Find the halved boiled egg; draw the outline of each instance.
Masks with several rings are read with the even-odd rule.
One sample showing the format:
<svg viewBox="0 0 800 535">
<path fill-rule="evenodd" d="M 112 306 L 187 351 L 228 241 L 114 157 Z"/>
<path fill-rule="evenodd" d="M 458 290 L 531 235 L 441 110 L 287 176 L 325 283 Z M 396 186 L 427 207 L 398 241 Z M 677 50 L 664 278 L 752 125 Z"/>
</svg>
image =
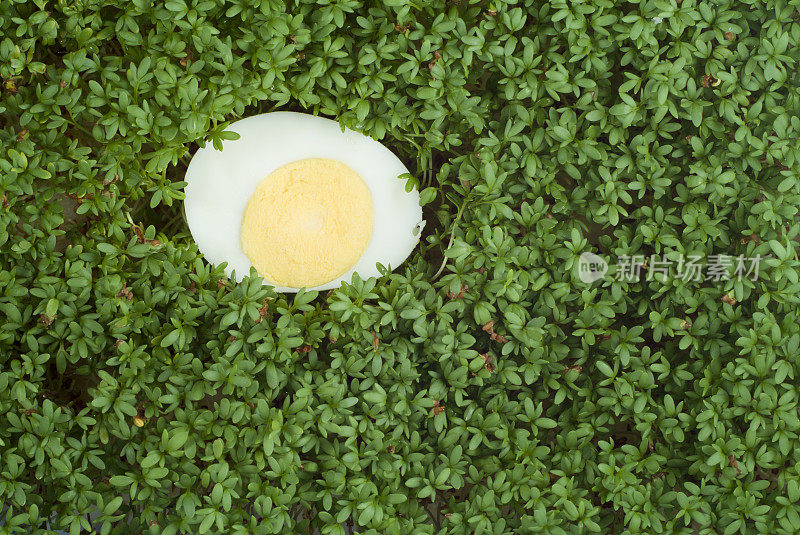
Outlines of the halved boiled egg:
<svg viewBox="0 0 800 535">
<path fill-rule="evenodd" d="M 278 292 L 293 292 L 303 288 L 323 290 L 337 287 L 357 273 L 362 279 L 380 275 L 377 264 L 394 270 L 408 257 L 418 242 L 424 224 L 417 190 L 405 192 L 405 182 L 397 178 L 408 171 L 399 159 L 381 143 L 355 131 L 341 128 L 337 121 L 295 112 L 274 112 L 249 117 L 232 123 L 227 129 L 239 134 L 239 140 L 225 140 L 220 152 L 209 144 L 195 153 L 187 169 L 184 207 L 188 226 L 202 254 L 213 264 L 227 263 L 226 273 L 240 281 L 255 267 L 260 276 Z"/>
</svg>

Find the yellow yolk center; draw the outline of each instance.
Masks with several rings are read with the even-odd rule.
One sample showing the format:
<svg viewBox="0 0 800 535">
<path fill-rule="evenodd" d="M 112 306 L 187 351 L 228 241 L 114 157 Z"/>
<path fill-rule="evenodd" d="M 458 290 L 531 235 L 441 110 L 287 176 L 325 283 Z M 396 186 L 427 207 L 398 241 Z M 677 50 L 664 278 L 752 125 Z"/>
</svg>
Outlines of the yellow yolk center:
<svg viewBox="0 0 800 535">
<path fill-rule="evenodd" d="M 372 235 L 373 221 L 373 207 L 370 191 L 359 175 L 345 164 L 331 159 L 314 158 L 296 161 L 279 168 L 267 176 L 256 188 L 245 209 L 241 230 L 243 250 L 261 276 L 272 284 L 296 288 L 317 286 L 333 280 L 348 271 L 362 255 Z"/>
</svg>

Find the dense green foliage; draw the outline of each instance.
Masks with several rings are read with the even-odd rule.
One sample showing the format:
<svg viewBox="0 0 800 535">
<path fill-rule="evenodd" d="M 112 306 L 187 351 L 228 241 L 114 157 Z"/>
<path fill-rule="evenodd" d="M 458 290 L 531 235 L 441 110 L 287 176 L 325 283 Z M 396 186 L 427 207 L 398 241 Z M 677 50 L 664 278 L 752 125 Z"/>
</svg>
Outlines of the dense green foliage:
<svg viewBox="0 0 800 535">
<path fill-rule="evenodd" d="M 0 5 L 0 493 L 4 533 L 84 532 L 93 523 L 100 533 L 344 533 L 343 523 L 362 533 L 478 534 L 545 533 L 796 533 L 800 531 L 800 265 L 797 258 L 800 152 L 800 1 L 775 0 L 401 1 L 170 0 L 163 2 L 1 0 Z M 231 119 L 275 109 L 295 109 L 331 116 L 386 143 L 404 159 L 422 193 L 428 224 L 420 246 L 408 263 L 390 275 L 321 294 L 276 295 L 255 276 L 235 285 L 200 257 L 181 216 L 182 174 L 197 144 L 220 142 Z M 616 281 L 613 264 L 621 256 L 762 255 L 759 279 L 686 281 L 673 274 Z M 611 275 L 590 285 L 580 281 L 575 262 L 589 250 L 612 263 Z"/>
</svg>

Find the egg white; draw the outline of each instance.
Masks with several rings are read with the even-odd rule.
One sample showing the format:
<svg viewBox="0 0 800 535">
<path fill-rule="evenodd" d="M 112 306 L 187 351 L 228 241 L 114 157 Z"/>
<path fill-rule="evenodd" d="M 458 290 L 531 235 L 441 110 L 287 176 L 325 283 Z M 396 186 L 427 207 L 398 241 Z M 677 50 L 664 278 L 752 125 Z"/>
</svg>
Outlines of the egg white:
<svg viewBox="0 0 800 535">
<path fill-rule="evenodd" d="M 308 289 L 323 290 L 339 287 L 356 273 L 363 279 L 380 276 L 376 263 L 391 269 L 398 267 L 411 253 L 419 240 L 424 223 L 417 189 L 405 192 L 405 181 L 396 177 L 409 171 L 386 146 L 367 136 L 349 129 L 342 130 L 338 122 L 313 115 L 283 111 L 256 115 L 232 123 L 227 130 L 240 134 L 240 139 L 223 141 L 223 149 L 217 152 L 210 143 L 195 153 L 187 169 L 184 207 L 187 223 L 200 251 L 210 263 L 216 265 L 226 262 L 226 274 L 238 282 L 249 274 L 252 263 L 242 249 L 241 226 L 245 208 L 257 185 L 273 171 L 291 162 L 311 158 L 330 158 L 344 163 L 361 176 L 371 193 L 374 213 L 372 235 L 364 253 L 352 268 L 333 281 Z M 297 292 L 299 288 L 280 286 L 269 280 L 264 281 L 280 292 Z"/>
</svg>

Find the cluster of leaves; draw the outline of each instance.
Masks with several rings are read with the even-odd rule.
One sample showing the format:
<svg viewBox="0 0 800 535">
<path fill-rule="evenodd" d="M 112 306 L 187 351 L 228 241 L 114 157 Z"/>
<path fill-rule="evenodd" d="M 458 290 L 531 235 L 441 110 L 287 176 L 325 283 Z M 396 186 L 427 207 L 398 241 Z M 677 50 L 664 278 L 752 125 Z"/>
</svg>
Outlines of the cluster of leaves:
<svg viewBox="0 0 800 535">
<path fill-rule="evenodd" d="M 334 1 L 260 0 L 77 1 L 7 0 L 0 2 L 0 452 L 0 533 L 219 533 L 511 534 L 516 533 L 800 533 L 800 265 L 797 254 L 800 199 L 800 2 L 796 0 L 504 0 Z M 327 294 L 277 295 L 254 275 L 235 285 L 200 257 L 179 210 L 186 162 L 197 145 L 223 143 L 228 121 L 275 108 L 327 115 L 383 141 L 405 160 L 422 195 L 428 222 L 420 247 L 404 267 L 380 279 L 359 280 Z M 582 283 L 574 266 L 585 251 L 613 261 L 623 256 L 761 255 L 759 279 L 686 281 L 675 275 Z"/>
</svg>

